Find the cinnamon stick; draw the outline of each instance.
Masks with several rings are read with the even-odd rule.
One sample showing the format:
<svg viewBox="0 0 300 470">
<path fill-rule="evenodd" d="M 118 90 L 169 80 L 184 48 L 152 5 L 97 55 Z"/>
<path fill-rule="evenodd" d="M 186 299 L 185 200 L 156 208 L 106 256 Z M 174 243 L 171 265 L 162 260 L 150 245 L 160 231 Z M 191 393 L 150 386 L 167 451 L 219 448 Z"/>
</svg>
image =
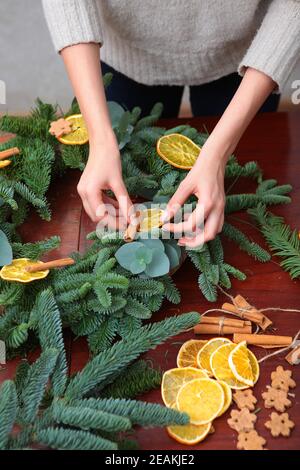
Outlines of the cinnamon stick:
<svg viewBox="0 0 300 470">
<path fill-rule="evenodd" d="M 270 326 L 272 325 L 272 321 L 261 312 L 254 307 L 250 305 L 244 297 L 240 295 L 237 295 L 234 299 L 234 303 L 237 307 L 241 309 L 248 310 L 247 315 L 250 314 L 253 318 L 257 318 L 258 321 L 256 323 L 264 330 L 265 330 Z M 251 320 L 254 321 L 256 320 Z"/>
<path fill-rule="evenodd" d="M 228 334 L 245 333 L 251 333 L 252 329 L 251 324 L 251 322 L 245 322 L 245 326 L 244 327 L 240 327 L 228 326 L 216 324 L 206 324 L 201 323 L 195 326 L 194 329 L 194 333 L 197 334 L 212 334 L 223 335 Z"/>
<path fill-rule="evenodd" d="M 224 303 L 222 306 L 222 310 L 231 312 L 235 314 L 236 315 L 249 320 L 257 324 L 264 330 L 273 323 L 273 322 L 255 308 L 250 306 L 251 308 L 247 309 L 244 303 L 239 305 L 240 306 L 229 304 L 231 303 Z"/>
<path fill-rule="evenodd" d="M 245 318 L 256 323 L 260 323 L 262 319 L 261 317 L 262 316 L 257 314 L 257 312 L 249 311 L 242 311 L 236 306 L 229 303 L 224 303 L 222 306 L 222 310 L 228 311 L 233 313 L 242 318 Z"/>
<path fill-rule="evenodd" d="M 5 159 L 10 157 L 16 155 L 20 154 L 20 151 L 18 147 L 14 147 L 0 152 L 0 160 L 5 160 Z"/>
<path fill-rule="evenodd" d="M 244 334 L 236 333 L 233 337 L 233 342 L 238 343 L 242 341 L 246 341 L 248 345 L 249 344 L 260 346 L 264 346 L 281 347 L 289 346 L 292 342 L 293 338 L 289 336 L 269 335 L 248 334 Z"/>
<path fill-rule="evenodd" d="M 204 315 L 201 319 L 201 324 L 218 324 L 218 326 L 221 322 L 224 326 L 230 326 L 234 327 L 241 328 L 245 326 L 245 322 L 246 321 L 242 320 L 233 319 L 229 318 L 208 316 Z"/>
<path fill-rule="evenodd" d="M 139 229 L 140 223 L 139 216 L 140 218 L 140 212 L 137 212 L 135 215 L 134 221 L 129 224 L 124 234 L 123 240 L 127 243 L 134 241 L 136 234 L 137 233 Z"/>
<path fill-rule="evenodd" d="M 37 263 L 27 267 L 26 270 L 28 272 L 32 272 L 30 273 L 42 271 L 50 269 L 62 267 L 70 265 L 72 265 L 76 262 L 71 258 L 62 258 L 64 259 L 60 259 L 54 260 L 40 264 L 41 263 Z"/>
<path fill-rule="evenodd" d="M 300 364 L 300 345 L 298 346 L 297 346 L 290 351 L 285 358 L 287 362 L 291 365 L 296 365 Z"/>
</svg>

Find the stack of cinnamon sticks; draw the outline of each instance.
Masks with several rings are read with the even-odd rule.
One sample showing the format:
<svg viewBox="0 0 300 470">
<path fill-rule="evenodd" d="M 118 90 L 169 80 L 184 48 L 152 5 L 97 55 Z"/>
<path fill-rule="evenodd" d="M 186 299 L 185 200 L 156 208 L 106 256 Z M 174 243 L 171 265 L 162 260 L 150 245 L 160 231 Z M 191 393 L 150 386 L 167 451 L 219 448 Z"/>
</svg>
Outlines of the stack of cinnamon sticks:
<svg viewBox="0 0 300 470">
<path fill-rule="evenodd" d="M 249 334 L 252 330 L 251 321 L 234 319 L 223 317 L 214 317 L 202 316 L 201 323 L 194 327 L 194 334 L 215 334 L 219 335 L 239 333 Z"/>
<path fill-rule="evenodd" d="M 246 319 L 258 325 L 262 330 L 266 330 L 270 326 L 272 325 L 272 321 L 268 318 L 260 311 L 253 306 L 249 304 L 245 298 L 238 294 L 233 300 L 233 304 L 225 302 L 222 306 L 222 310 L 232 313 L 244 319 Z"/>
</svg>

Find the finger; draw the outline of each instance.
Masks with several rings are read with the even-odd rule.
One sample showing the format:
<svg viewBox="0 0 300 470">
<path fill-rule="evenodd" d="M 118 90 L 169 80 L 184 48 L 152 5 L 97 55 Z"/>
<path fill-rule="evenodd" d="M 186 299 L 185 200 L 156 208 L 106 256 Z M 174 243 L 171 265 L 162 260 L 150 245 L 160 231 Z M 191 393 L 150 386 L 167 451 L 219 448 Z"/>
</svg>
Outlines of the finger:
<svg viewBox="0 0 300 470">
<path fill-rule="evenodd" d="M 93 220 L 93 216 L 92 211 L 88 203 L 87 199 L 83 198 L 82 199 L 82 203 L 85 211 L 91 220 Z"/>
<path fill-rule="evenodd" d="M 181 238 L 178 242 L 179 246 L 184 246 L 187 248 L 198 248 L 204 245 L 204 230 L 199 229 L 196 233 L 194 237 L 185 237 Z"/>
<path fill-rule="evenodd" d="M 115 195 L 118 202 L 120 211 L 128 223 L 129 221 L 129 216 L 132 205 L 133 205 L 126 188 L 123 182 L 119 182 L 112 186 L 112 189 Z"/>
<path fill-rule="evenodd" d="M 187 199 L 192 193 L 191 187 L 190 187 L 185 183 L 181 183 L 173 196 L 168 203 L 166 208 L 163 214 L 162 215 L 162 222 L 166 222 L 172 219 Z"/>
<path fill-rule="evenodd" d="M 108 213 L 106 213 L 104 217 L 98 222 L 98 226 L 101 227 L 105 228 L 107 227 L 111 230 L 117 231 L 120 230 L 125 230 L 127 227 L 127 221 L 123 218 L 125 217 L 115 217 Z"/>
<path fill-rule="evenodd" d="M 85 198 L 88 205 L 90 209 L 91 215 L 91 219 L 95 222 L 99 221 L 105 214 L 106 211 L 105 204 L 103 201 L 103 197 L 101 189 L 95 188 L 88 188 Z"/>
<path fill-rule="evenodd" d="M 187 219 L 185 221 L 173 224 L 171 223 L 163 225 L 163 230 L 167 230 L 174 233 L 182 233 L 184 236 L 191 237 L 193 236 L 196 229 L 202 227 L 204 222 L 204 207 L 199 201 L 195 209 L 192 213 L 188 215 Z"/>
<path fill-rule="evenodd" d="M 103 200 L 106 204 L 110 204 L 115 207 L 115 209 L 119 210 L 119 205 L 117 200 L 113 198 L 108 196 L 107 194 L 103 193 Z"/>
<path fill-rule="evenodd" d="M 222 213 L 213 210 L 205 222 L 204 231 L 204 240 L 205 244 L 208 241 L 213 240 L 216 236 L 218 232 L 220 224 L 220 222 L 222 219 Z"/>
<path fill-rule="evenodd" d="M 218 231 L 218 233 L 221 233 L 223 229 L 224 221 L 224 211 L 222 216 L 221 219 L 221 220 L 219 224 Z"/>
</svg>

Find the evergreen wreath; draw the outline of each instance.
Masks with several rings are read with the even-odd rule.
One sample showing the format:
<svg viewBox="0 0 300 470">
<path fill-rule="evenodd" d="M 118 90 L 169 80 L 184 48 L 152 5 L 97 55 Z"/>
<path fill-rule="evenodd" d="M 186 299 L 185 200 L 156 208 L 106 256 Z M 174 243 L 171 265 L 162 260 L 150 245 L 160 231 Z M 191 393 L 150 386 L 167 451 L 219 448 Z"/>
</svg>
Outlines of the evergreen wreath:
<svg viewBox="0 0 300 470">
<path fill-rule="evenodd" d="M 188 416 L 155 404 L 132 401 L 138 394 L 157 386 L 160 380 L 160 373 L 143 361 L 135 362 L 140 354 L 198 323 L 200 318 L 195 312 L 144 326 L 143 321 L 159 310 L 164 299 L 176 304 L 180 303 L 180 293 L 169 275 L 151 278 L 134 274 L 119 265 L 115 256 L 123 241 L 113 233 L 108 233 L 100 239 L 95 232 L 87 236 L 92 242 L 86 253 L 71 253 L 76 263 L 61 270 L 51 271 L 47 278 L 27 285 L 0 280 L 0 304 L 3 309 L 0 319 L 0 339 L 4 341 L 10 355 L 20 355 L 39 344 L 43 352 L 33 365 L 23 361 L 18 369 L 15 380 L 3 382 L 0 392 L 0 449 L 26 448 L 38 442 L 57 449 L 108 449 L 123 448 L 130 444 L 126 438 L 126 432 L 135 424 L 146 426 L 162 426 L 188 423 Z M 13 257 L 39 258 L 59 245 L 59 236 L 35 243 L 22 243 L 17 229 L 25 221 L 29 209 L 33 207 L 44 220 L 51 220 L 51 211 L 47 199 L 47 191 L 54 180 L 70 168 L 84 169 L 88 156 L 88 145 L 70 146 L 59 143 L 49 132 L 50 123 L 60 117 L 59 108 L 38 100 L 29 117 L 4 116 L 0 121 L 0 130 L 17 134 L 14 138 L 0 146 L 0 151 L 14 146 L 20 148 L 21 156 L 12 157 L 12 166 L 0 170 L 0 265 L 9 263 Z M 169 130 L 154 125 L 161 115 L 162 108 L 160 104 L 155 105 L 149 116 L 141 117 L 141 108 L 125 111 L 117 103 L 109 103 L 110 114 L 121 152 L 124 181 L 130 194 L 145 198 L 159 204 L 168 201 L 186 175 L 186 171 L 174 169 L 157 157 L 156 142 L 161 136 L 176 132 L 188 137 L 201 147 L 208 136 L 187 125 L 182 125 Z M 267 241 L 276 254 L 284 257 L 283 267 L 294 277 L 299 276 L 299 244 L 295 234 L 286 229 L 282 221 L 265 212 L 265 207 L 290 202 L 291 185 L 278 186 L 276 180 L 263 180 L 262 172 L 255 161 L 240 165 L 236 157 L 231 156 L 227 164 L 225 176 L 229 181 L 242 177 L 251 179 L 258 184 L 255 193 L 226 195 L 226 215 L 246 210 L 257 220 Z M 219 286 L 230 289 L 232 276 L 244 281 L 245 274 L 225 261 L 222 240 L 224 235 L 257 260 L 266 263 L 270 258 L 270 254 L 226 220 L 221 234 L 198 250 L 185 250 L 199 272 L 199 288 L 208 301 L 216 301 Z M 61 329 L 67 325 L 76 336 L 86 336 L 92 357 L 81 372 L 69 379 Z M 75 99 L 67 115 L 80 113 L 78 105 Z M 16 423 L 22 429 L 16 434 L 12 432 Z M 107 86 L 113 77 L 106 75 L 104 81 Z M 193 196 L 189 202 L 196 203 Z"/>
</svg>

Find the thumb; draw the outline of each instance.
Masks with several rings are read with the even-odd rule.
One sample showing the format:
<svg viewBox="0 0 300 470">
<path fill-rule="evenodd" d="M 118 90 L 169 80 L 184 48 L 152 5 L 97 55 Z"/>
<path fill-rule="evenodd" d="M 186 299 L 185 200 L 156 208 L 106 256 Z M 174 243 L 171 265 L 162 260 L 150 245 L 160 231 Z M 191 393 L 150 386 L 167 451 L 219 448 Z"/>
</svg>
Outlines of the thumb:
<svg viewBox="0 0 300 470">
<path fill-rule="evenodd" d="M 177 190 L 168 203 L 166 208 L 161 218 L 163 223 L 168 221 L 172 219 L 190 195 L 192 191 L 191 190 L 184 182 L 179 185 L 179 186 Z"/>
</svg>

